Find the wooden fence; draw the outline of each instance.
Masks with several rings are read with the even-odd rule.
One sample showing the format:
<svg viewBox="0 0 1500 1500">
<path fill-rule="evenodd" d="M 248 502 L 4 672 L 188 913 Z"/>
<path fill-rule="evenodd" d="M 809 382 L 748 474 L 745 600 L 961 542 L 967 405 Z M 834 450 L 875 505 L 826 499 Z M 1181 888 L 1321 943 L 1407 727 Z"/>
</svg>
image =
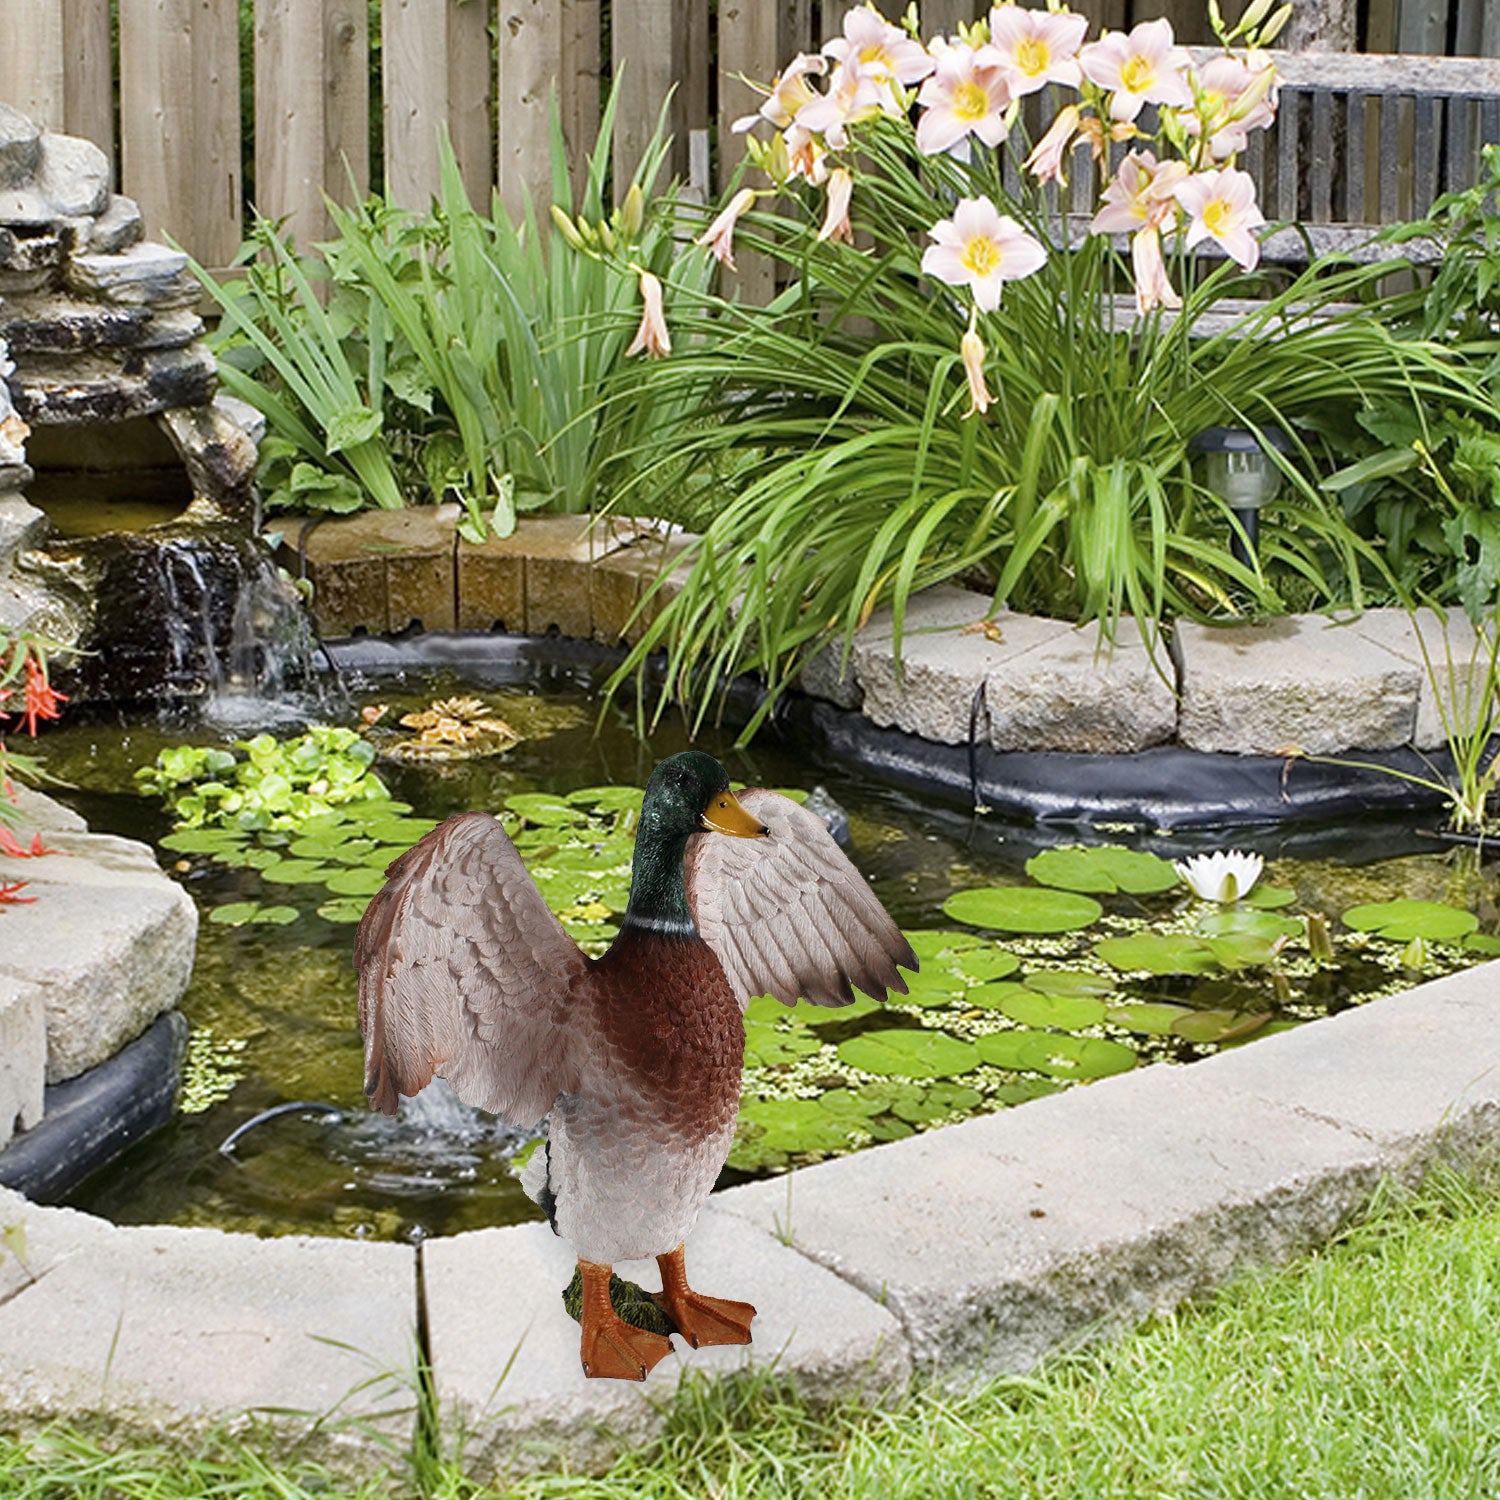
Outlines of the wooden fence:
<svg viewBox="0 0 1500 1500">
<path fill-rule="evenodd" d="M 150 234 L 171 236 L 212 267 L 227 264 L 242 241 L 245 171 L 253 169 L 255 207 L 274 217 L 286 216 L 301 240 L 325 231 L 323 193 L 343 202 L 370 184 L 371 111 L 379 108 L 384 160 L 377 169 L 396 202 L 424 207 L 435 186 L 437 130 L 446 123 L 471 192 L 482 201 L 496 181 L 508 207 L 549 191 L 548 111 L 555 88 L 574 167 L 596 135 L 602 78 L 621 78 L 616 159 L 632 165 L 672 84 L 673 168 L 713 194 L 742 154 L 726 125 L 757 103 L 742 77 L 768 80 L 786 59 L 836 33 L 854 0 L 720 0 L 714 11 L 706 0 L 378 0 L 376 37 L 371 37 L 371 0 L 253 0 L 252 87 L 247 89 L 254 129 L 242 128 L 242 0 L 112 0 L 88 0 L 3 0 L 7 32 L 0 50 L 0 98 L 60 129 L 93 138 L 116 156 L 121 189 L 141 202 Z M 1363 0 L 1361 42 L 1369 50 L 1500 52 L 1500 2 L 1481 0 Z M 1119 27 L 1165 13 L 1185 42 L 1205 41 L 1205 0 L 1071 0 L 1096 25 Z M 945 31 L 987 9 L 988 0 L 920 0 L 924 32 Z"/>
</svg>

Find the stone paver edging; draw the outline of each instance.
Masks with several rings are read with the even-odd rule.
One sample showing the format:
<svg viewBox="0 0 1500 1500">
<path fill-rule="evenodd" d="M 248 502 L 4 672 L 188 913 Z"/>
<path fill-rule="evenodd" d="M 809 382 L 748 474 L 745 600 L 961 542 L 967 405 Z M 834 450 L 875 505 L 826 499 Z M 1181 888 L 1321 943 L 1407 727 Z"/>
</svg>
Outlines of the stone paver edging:
<svg viewBox="0 0 1500 1500">
<path fill-rule="evenodd" d="M 594 1469 L 658 1432 L 681 1373 L 773 1367 L 815 1401 L 856 1393 L 888 1397 L 917 1373 L 949 1383 L 1029 1367 L 1045 1352 L 1162 1312 L 1250 1267 L 1284 1260 L 1324 1241 L 1391 1173 L 1411 1180 L 1437 1160 L 1460 1166 L 1500 1137 L 1500 963 L 1489 963 L 1187 1067 L 1157 1066 L 714 1196 L 688 1246 L 695 1279 L 707 1290 L 753 1299 L 760 1309 L 752 1348 L 687 1351 L 662 1363 L 646 1385 L 584 1381 L 577 1365 L 577 1333 L 558 1305 L 571 1265 L 567 1248 L 539 1224 L 472 1232 L 411 1247 L 301 1238 L 265 1240 L 201 1230 L 121 1227 L 0 1192 L 0 1228 L 21 1225 L 24 1262 L 0 1255 L 0 1429 L 26 1431 L 58 1418 L 103 1427 L 124 1439 L 195 1441 L 219 1422 L 260 1423 L 273 1453 L 301 1452 L 351 1472 L 393 1464 L 411 1431 L 419 1255 L 433 1376 L 447 1435 L 463 1434 L 466 1469 L 478 1480 L 560 1465 Z M 653 1287 L 655 1266 L 620 1268 Z"/>
</svg>

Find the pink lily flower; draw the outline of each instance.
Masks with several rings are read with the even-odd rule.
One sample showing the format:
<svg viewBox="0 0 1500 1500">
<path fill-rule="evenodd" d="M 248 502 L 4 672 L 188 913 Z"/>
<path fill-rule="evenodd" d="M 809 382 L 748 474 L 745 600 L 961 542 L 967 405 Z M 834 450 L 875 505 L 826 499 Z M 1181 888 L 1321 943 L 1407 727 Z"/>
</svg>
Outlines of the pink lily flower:
<svg viewBox="0 0 1500 1500">
<path fill-rule="evenodd" d="M 1238 57 L 1221 55 L 1189 75 L 1196 96 L 1193 110 L 1184 114 L 1181 121 L 1189 136 L 1207 135 L 1210 158 L 1219 162 L 1246 148 L 1250 131 L 1269 127 L 1276 118 L 1272 96 L 1277 76 L 1267 60 L 1254 70 Z"/>
<path fill-rule="evenodd" d="M 826 163 L 828 152 L 819 138 L 811 132 L 798 125 L 794 124 L 786 130 L 784 137 L 789 159 L 790 175 L 802 177 L 813 186 L 821 185 L 830 173 Z"/>
<path fill-rule="evenodd" d="M 982 340 L 972 325 L 961 338 L 961 354 L 969 389 L 971 404 L 966 416 L 986 413 L 994 398 L 988 390 L 984 377 L 983 368 L 986 351 Z"/>
<path fill-rule="evenodd" d="M 1171 24 L 1163 17 L 1138 24 L 1128 34 L 1112 31 L 1080 51 L 1078 60 L 1084 75 L 1097 86 L 1111 92 L 1110 115 L 1117 121 L 1135 121 L 1146 102 L 1183 108 L 1191 106 L 1194 99 L 1184 71 L 1190 61 L 1186 49 L 1175 45 Z"/>
<path fill-rule="evenodd" d="M 1010 216 L 1001 215 L 988 197 L 960 199 L 951 218 L 937 222 L 927 233 L 934 242 L 922 256 L 921 271 L 951 285 L 969 286 L 979 309 L 993 312 L 1000 304 L 1004 283 L 1029 277 L 1047 261 L 1046 249 Z"/>
<path fill-rule="evenodd" d="M 1134 234 L 1131 243 L 1132 265 L 1135 287 L 1137 309 L 1143 315 L 1158 305 L 1172 309 L 1181 308 L 1182 300 L 1170 283 L 1162 255 L 1159 228 L 1152 223 Z"/>
<path fill-rule="evenodd" d="M 1260 246 L 1252 231 L 1266 223 L 1255 202 L 1255 182 L 1248 173 L 1232 168 L 1197 174 L 1178 184 L 1174 191 L 1177 201 L 1190 216 L 1185 245 L 1190 248 L 1211 237 L 1246 271 L 1253 269 L 1260 258 Z"/>
<path fill-rule="evenodd" d="M 1080 115 L 1078 106 L 1070 105 L 1063 108 L 1026 160 L 1024 166 L 1042 182 L 1053 181 L 1066 184 L 1063 161 L 1077 131 Z"/>
<path fill-rule="evenodd" d="M 843 36 L 830 40 L 823 48 L 824 53 L 840 64 L 856 66 L 859 70 L 888 84 L 910 85 L 921 81 L 933 71 L 934 62 L 927 50 L 900 27 L 890 23 L 870 4 L 846 12 Z"/>
<path fill-rule="evenodd" d="M 916 128 L 917 150 L 929 155 L 948 150 L 972 133 L 992 148 L 1006 136 L 1005 112 L 1011 101 L 1011 93 L 999 64 L 985 64 L 977 50 L 960 42 L 943 48 L 937 56 L 933 74 L 923 83 L 917 99 L 924 109 Z"/>
<path fill-rule="evenodd" d="M 698 246 L 708 246 L 717 261 L 735 270 L 732 244 L 733 234 L 739 217 L 755 203 L 757 195 L 753 189 L 743 188 L 737 192 L 726 207 L 694 242 Z"/>
<path fill-rule="evenodd" d="M 803 106 L 819 96 L 808 80 L 809 75 L 822 75 L 827 69 L 826 59 L 820 55 L 799 53 L 773 82 L 768 96 L 757 113 L 739 118 L 733 122 L 732 129 L 737 132 L 747 131 L 764 119 L 779 129 L 785 129 Z"/>
<path fill-rule="evenodd" d="M 1153 152 L 1130 152 L 1122 161 L 1116 175 L 1104 189 L 1100 206 L 1091 222 L 1091 233 L 1133 233 L 1147 226 L 1158 227 L 1176 211 L 1175 187 L 1189 176 L 1187 166 L 1178 160 L 1158 164 Z"/>
<path fill-rule="evenodd" d="M 846 167 L 836 167 L 828 174 L 827 200 L 824 220 L 817 237 L 818 242 L 837 241 L 853 244 L 853 234 L 849 214 L 853 185 L 852 175 Z"/>
<path fill-rule="evenodd" d="M 625 351 L 627 358 L 643 351 L 649 356 L 665 356 L 671 352 L 671 342 L 664 315 L 662 284 L 652 272 L 643 269 L 640 273 L 640 287 L 644 305 L 641 323 L 632 342 Z"/>
<path fill-rule="evenodd" d="M 884 71 L 867 72 L 857 62 L 836 67 L 830 77 L 827 92 L 814 98 L 799 110 L 794 121 L 794 127 L 823 137 L 828 147 L 838 151 L 847 144 L 847 126 L 883 112 L 893 117 L 901 117 L 902 109 L 892 89 L 889 77 Z"/>
<path fill-rule="evenodd" d="M 991 42 L 985 50 L 1004 71 L 1014 97 L 1038 91 L 1049 82 L 1077 87 L 1080 82 L 1078 54 L 1088 27 L 1087 17 L 1064 11 L 1033 10 L 1009 3 L 993 6 L 989 19 Z"/>
</svg>

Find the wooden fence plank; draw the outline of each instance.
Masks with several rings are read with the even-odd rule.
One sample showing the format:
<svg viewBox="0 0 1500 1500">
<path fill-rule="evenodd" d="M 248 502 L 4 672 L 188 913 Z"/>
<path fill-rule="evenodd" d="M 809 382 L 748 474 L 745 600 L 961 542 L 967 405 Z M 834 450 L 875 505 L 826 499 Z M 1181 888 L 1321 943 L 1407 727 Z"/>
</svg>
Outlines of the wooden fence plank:
<svg viewBox="0 0 1500 1500">
<path fill-rule="evenodd" d="M 241 192 L 238 15 L 234 0 L 119 0 L 122 187 L 141 204 L 148 235 L 177 239 L 208 266 L 227 265 L 239 247 Z"/>
<path fill-rule="evenodd" d="M 550 144 L 550 102 L 564 72 L 565 13 L 551 0 L 501 0 L 498 35 L 499 67 L 497 122 L 499 193 L 506 210 L 517 220 L 523 218 L 528 196 L 544 219 L 551 201 Z M 575 164 L 581 154 L 577 140 L 568 140 Z M 575 114 L 572 128 L 576 131 L 583 127 Z"/>
<path fill-rule="evenodd" d="M 63 59 L 64 77 L 62 128 L 69 133 L 81 136 L 98 144 L 113 161 L 115 155 L 113 57 L 109 0 L 62 0 L 62 35 L 66 40 Z"/>
<path fill-rule="evenodd" d="M 778 57 L 778 16 L 775 8 L 755 0 L 719 0 L 718 121 L 720 192 L 727 186 L 744 157 L 744 139 L 731 133 L 733 120 L 753 112 L 759 106 L 760 98 L 740 77 L 767 83 L 775 76 L 783 60 Z M 737 257 L 737 270 L 731 279 L 726 271 L 727 288 L 747 301 L 765 303 L 774 295 L 774 268 L 769 258 L 742 252 Z"/>
<path fill-rule="evenodd" d="M 560 109 L 575 193 L 580 195 L 586 176 L 588 157 L 596 143 L 603 100 L 601 92 L 601 0 L 561 0 L 561 32 Z"/>
<path fill-rule="evenodd" d="M 324 24 L 320 5 L 310 5 L 304 0 L 255 0 L 255 208 L 266 217 L 287 220 L 288 231 L 302 247 L 326 236 L 328 227 L 322 197 L 326 167 L 323 79 Z"/>
<path fill-rule="evenodd" d="M 491 133 L 490 104 L 494 89 L 491 64 L 490 20 L 493 7 L 492 0 L 471 0 L 458 4 L 446 4 L 447 82 L 447 124 L 459 169 L 470 200 L 483 212 L 488 210 L 496 159 Z"/>
<path fill-rule="evenodd" d="M 330 197 L 346 206 L 368 194 L 370 182 L 370 98 L 369 13 L 367 0 L 323 0 L 324 14 L 323 66 L 324 76 L 324 189 Z"/>
<path fill-rule="evenodd" d="M 65 53 L 63 41 L 63 0 L 12 0 L 20 24 L 7 28 L 8 35 L 0 49 L 0 98 L 40 123 L 63 129 L 65 98 Z"/>
<path fill-rule="evenodd" d="M 1399 0 L 1395 42 L 1397 51 L 1410 54 L 1440 55 L 1446 52 L 1449 11 L 1449 0 Z"/>
<path fill-rule="evenodd" d="M 450 0 L 382 0 L 382 45 L 385 172 L 391 202 L 424 212 L 439 188 L 438 153 L 439 126 L 446 120 L 448 56 L 446 23 Z"/>
<path fill-rule="evenodd" d="M 812 0 L 780 0 L 778 25 L 777 70 L 781 70 L 797 53 L 812 53 L 818 51 L 824 39 L 822 35 L 814 36 Z"/>
<path fill-rule="evenodd" d="M 684 0 L 613 0 L 611 28 L 613 71 L 617 93 L 614 152 L 616 195 L 620 194 L 636 168 L 654 132 L 664 101 L 681 75 L 686 37 Z M 673 92 L 667 115 L 667 129 L 674 141 L 666 169 L 671 174 L 686 174 L 687 146 L 682 95 Z M 763 7 L 774 20 L 774 8 Z"/>
<path fill-rule="evenodd" d="M 937 35 L 956 36 L 959 22 L 969 23 L 976 19 L 979 0 L 920 0 L 920 34 L 925 41 Z M 986 14 L 988 9 L 987 0 L 984 0 Z"/>
</svg>

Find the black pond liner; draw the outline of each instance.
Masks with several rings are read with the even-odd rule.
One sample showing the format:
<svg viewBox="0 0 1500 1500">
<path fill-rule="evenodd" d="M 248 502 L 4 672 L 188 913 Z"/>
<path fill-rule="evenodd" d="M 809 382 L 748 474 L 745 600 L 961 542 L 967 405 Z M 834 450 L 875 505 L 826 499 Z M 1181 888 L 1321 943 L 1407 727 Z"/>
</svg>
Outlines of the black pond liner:
<svg viewBox="0 0 1500 1500">
<path fill-rule="evenodd" d="M 862 770 L 879 780 L 1025 824 L 1093 825 L 1124 822 L 1150 830 L 1224 829 L 1306 822 L 1343 822 L 1438 808 L 1443 801 L 1435 792 L 1402 779 L 1395 772 L 1440 779 L 1453 773 L 1453 759 L 1446 749 L 1425 755 L 1409 749 L 1349 752 L 1347 757 L 1372 767 L 1265 756 L 1202 752 L 1171 745 L 1125 754 L 997 751 L 985 744 L 945 745 L 871 723 L 863 714 L 790 692 L 776 707 L 770 727 L 800 749 Z M 587 686 L 611 672 L 625 657 L 622 650 L 559 636 L 414 632 L 397 638 L 358 637 L 324 644 L 327 657 L 339 670 L 374 676 L 447 668 L 472 673 L 499 684 L 560 678 Z M 725 717 L 743 722 L 758 704 L 763 690 L 744 677 L 730 686 Z"/>
<path fill-rule="evenodd" d="M 0 1154 L 0 1186 L 11 1188 L 40 1203 L 57 1202 L 82 1180 L 169 1121 L 174 1111 L 188 1029 L 186 1018 L 176 1010 L 163 1013 L 144 1033 L 101 1064 L 75 1078 L 45 1089 L 43 1120 L 14 1139 Z"/>
</svg>

